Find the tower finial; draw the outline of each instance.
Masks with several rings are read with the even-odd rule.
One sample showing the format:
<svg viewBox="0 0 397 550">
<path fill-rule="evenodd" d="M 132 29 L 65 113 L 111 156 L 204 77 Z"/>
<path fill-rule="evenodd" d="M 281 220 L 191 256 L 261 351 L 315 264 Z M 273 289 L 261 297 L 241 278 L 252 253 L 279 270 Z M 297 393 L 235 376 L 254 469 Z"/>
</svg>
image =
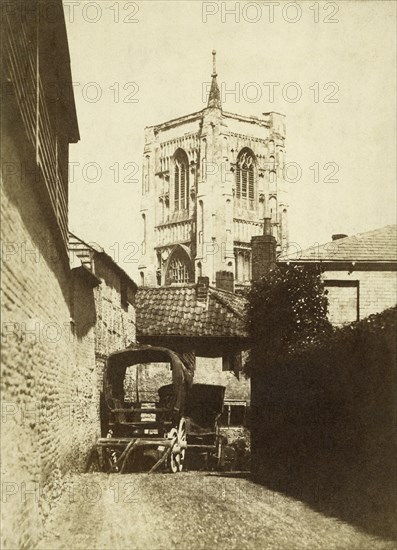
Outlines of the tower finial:
<svg viewBox="0 0 397 550">
<path fill-rule="evenodd" d="M 221 97 L 219 88 L 216 79 L 217 75 L 216 68 L 216 49 L 212 50 L 213 62 L 213 66 L 212 79 L 210 91 L 208 101 L 208 108 L 216 108 L 221 109 Z"/>
<path fill-rule="evenodd" d="M 214 49 L 212 50 L 213 62 L 213 71 L 212 76 L 217 76 L 216 67 L 216 50 Z"/>
</svg>

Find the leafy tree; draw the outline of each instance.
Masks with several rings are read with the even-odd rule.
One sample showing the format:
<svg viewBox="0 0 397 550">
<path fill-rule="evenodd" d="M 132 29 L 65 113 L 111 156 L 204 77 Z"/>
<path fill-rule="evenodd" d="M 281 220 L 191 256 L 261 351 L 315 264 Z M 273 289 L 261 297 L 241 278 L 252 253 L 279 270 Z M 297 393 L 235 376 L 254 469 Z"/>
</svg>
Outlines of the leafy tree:
<svg viewBox="0 0 397 550">
<path fill-rule="evenodd" d="M 332 327 L 327 318 L 328 301 L 321 277 L 321 270 L 316 266 L 306 266 L 279 264 L 270 270 L 267 275 L 253 284 L 248 296 L 249 303 L 248 312 L 248 329 L 251 338 L 255 343 L 245 370 L 248 375 L 258 368 L 262 368 L 266 365 L 275 364 L 284 360 L 289 356 L 309 344 L 320 335 L 332 331 Z"/>
</svg>

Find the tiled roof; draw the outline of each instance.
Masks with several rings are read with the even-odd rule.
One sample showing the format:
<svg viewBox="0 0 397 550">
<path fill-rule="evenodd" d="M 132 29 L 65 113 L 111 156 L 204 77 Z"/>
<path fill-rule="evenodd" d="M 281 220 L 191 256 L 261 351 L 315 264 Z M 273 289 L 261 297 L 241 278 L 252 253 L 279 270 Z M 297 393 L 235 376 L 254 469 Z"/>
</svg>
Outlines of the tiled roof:
<svg viewBox="0 0 397 550">
<path fill-rule="evenodd" d="M 246 299 L 227 291 L 208 287 L 208 296 L 206 302 L 197 300 L 196 285 L 182 285 L 184 286 L 146 287 L 139 288 L 136 297 L 136 308 L 138 336 L 166 336 L 209 337 L 246 337 L 245 316 Z"/>
<path fill-rule="evenodd" d="M 280 258 L 279 261 L 351 261 L 374 262 L 397 262 L 397 225 L 387 225 L 385 227 L 356 235 L 335 240 L 319 246 L 314 246 L 301 252 L 288 255 Z"/>
</svg>

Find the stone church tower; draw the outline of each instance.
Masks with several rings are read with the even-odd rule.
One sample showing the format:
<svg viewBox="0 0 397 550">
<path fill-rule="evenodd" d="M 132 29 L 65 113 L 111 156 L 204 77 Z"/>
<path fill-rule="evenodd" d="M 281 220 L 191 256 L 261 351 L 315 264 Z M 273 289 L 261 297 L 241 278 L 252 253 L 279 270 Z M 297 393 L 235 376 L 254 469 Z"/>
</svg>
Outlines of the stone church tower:
<svg viewBox="0 0 397 550">
<path fill-rule="evenodd" d="M 223 111 L 217 77 L 214 50 L 212 79 L 207 108 L 145 129 L 145 142 L 143 162 L 140 217 L 143 229 L 143 239 L 139 263 L 140 283 L 147 286 L 194 282 L 201 276 L 208 276 L 211 285 L 221 276 L 233 289 L 233 278 L 236 287 L 249 284 L 251 277 L 251 236 L 263 234 L 263 219 L 270 216 L 273 234 L 276 238 L 279 251 L 285 250 L 288 243 L 287 220 L 287 207 L 283 180 L 285 149 L 285 116 L 274 112 L 264 113 L 263 117 L 243 116 Z"/>
</svg>

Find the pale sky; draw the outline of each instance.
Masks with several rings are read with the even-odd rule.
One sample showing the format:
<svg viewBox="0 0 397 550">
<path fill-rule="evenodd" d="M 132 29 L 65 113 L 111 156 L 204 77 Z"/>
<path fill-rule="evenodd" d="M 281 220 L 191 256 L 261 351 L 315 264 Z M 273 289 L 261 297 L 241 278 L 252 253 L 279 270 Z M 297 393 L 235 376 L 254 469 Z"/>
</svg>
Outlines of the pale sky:
<svg viewBox="0 0 397 550">
<path fill-rule="evenodd" d="M 304 247 L 328 241 L 333 233 L 354 234 L 396 222 L 395 24 L 396 4 L 388 1 L 299 2 L 285 10 L 286 2 L 275 3 L 273 23 L 266 2 L 137 1 L 64 1 L 81 142 L 70 147 L 70 162 L 75 163 L 70 183 L 70 227 L 80 238 L 103 245 L 132 276 L 136 278 L 135 244 L 140 242 L 138 219 L 144 127 L 205 108 L 202 95 L 203 84 L 210 81 L 212 48 L 217 50 L 218 82 L 222 90 L 237 90 L 224 96 L 223 106 L 226 111 L 254 115 L 274 110 L 285 114 L 287 127 L 286 161 L 301 166 L 301 179 L 288 185 L 289 221 L 290 240 Z M 273 101 L 269 93 L 269 82 L 275 82 Z M 314 182 L 317 165 L 319 169 L 319 182 Z M 226 14 L 234 5 L 238 14 Z M 296 176 L 291 168 L 290 180 Z M 302 95 L 294 102 L 296 92 Z"/>
</svg>

